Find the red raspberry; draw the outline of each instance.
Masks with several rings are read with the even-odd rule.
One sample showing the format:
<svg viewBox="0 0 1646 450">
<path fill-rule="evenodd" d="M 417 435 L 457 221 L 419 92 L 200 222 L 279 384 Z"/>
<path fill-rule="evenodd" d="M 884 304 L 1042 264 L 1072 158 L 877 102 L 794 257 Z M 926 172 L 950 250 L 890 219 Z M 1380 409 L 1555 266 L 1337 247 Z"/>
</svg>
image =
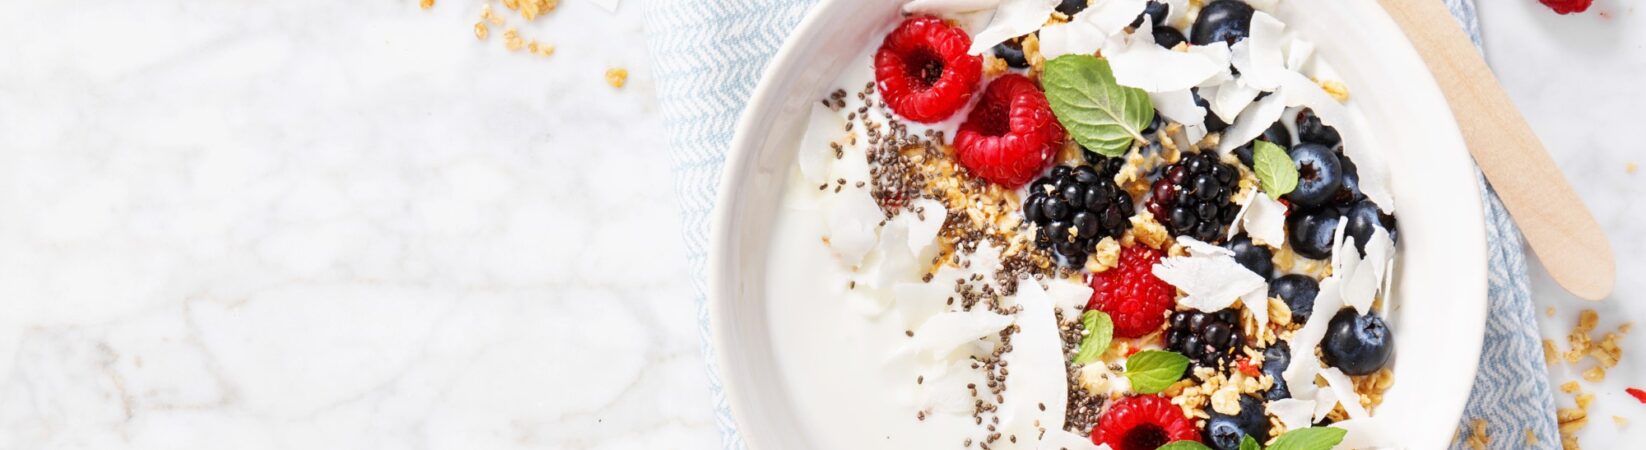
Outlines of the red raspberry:
<svg viewBox="0 0 1646 450">
<path fill-rule="evenodd" d="M 1101 310 L 1110 316 L 1114 324 L 1114 336 L 1129 338 L 1137 338 L 1158 330 L 1165 321 L 1165 312 L 1172 306 L 1175 288 L 1156 277 L 1152 272 L 1153 267 L 1163 257 L 1160 251 L 1141 246 L 1131 246 L 1123 249 L 1119 259 L 1118 266 L 1094 275 L 1090 284 L 1094 291 L 1086 309 Z"/>
<path fill-rule="evenodd" d="M 1562 15 L 1574 13 L 1580 13 L 1586 11 L 1592 4 L 1594 0 L 1538 0 L 1553 10 L 1557 13 Z"/>
<path fill-rule="evenodd" d="M 1156 395 L 1124 397 L 1103 414 L 1091 433 L 1092 442 L 1099 445 L 1106 444 L 1113 450 L 1153 450 L 1168 443 L 1185 440 L 1201 442 L 1201 437 L 1194 424 L 1178 406 L 1171 404 L 1167 398 Z"/>
<path fill-rule="evenodd" d="M 982 61 L 980 57 L 967 54 L 972 41 L 965 31 L 948 25 L 939 18 L 928 16 L 916 16 L 907 19 L 886 36 L 874 59 L 875 72 L 878 88 L 887 105 L 895 112 L 911 120 L 927 123 L 941 121 L 951 116 L 967 104 L 981 79 Z"/>
<path fill-rule="evenodd" d="M 1050 108 L 1043 92 L 1030 80 L 1022 75 L 1007 74 L 991 82 L 984 92 L 982 97 L 956 132 L 954 144 L 961 164 L 979 177 L 1006 187 L 1017 187 L 1031 180 L 1048 166 L 1064 142 L 1066 134 Z"/>
</svg>

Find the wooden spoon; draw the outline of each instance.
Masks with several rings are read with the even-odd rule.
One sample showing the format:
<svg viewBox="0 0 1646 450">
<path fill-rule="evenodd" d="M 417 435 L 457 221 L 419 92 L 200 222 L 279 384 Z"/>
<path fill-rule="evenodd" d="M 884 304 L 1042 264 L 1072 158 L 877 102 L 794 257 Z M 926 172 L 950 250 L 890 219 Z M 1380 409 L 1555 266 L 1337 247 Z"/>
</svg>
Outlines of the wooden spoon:
<svg viewBox="0 0 1646 450">
<path fill-rule="evenodd" d="M 1477 50 L 1440 0 L 1378 0 L 1402 29 L 1427 64 L 1449 102 L 1472 156 L 1494 187 L 1532 249 L 1555 280 L 1568 291 L 1586 300 L 1601 300 L 1611 293 L 1615 280 L 1615 260 L 1604 233 L 1541 144 Z"/>
</svg>

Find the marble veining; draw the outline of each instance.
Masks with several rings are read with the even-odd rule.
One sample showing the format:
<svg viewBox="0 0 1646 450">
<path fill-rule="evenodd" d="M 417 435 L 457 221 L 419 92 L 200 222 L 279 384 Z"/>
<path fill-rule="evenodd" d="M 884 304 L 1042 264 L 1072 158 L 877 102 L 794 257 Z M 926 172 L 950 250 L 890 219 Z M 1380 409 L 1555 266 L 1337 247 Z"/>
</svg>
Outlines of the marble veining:
<svg viewBox="0 0 1646 450">
<path fill-rule="evenodd" d="M 678 240 L 678 222 L 635 1 L 613 15 L 588 2 L 570 1 L 520 32 L 559 46 L 550 59 L 505 51 L 497 28 L 485 43 L 472 35 L 481 2 L 444 0 L 425 12 L 414 1 L 352 2 L 305 0 L 271 3 L 70 1 L 0 3 L 0 154 L 0 448 L 307 449 L 599 449 L 712 448 L 717 443 Z M 627 67 L 633 75 L 622 91 L 604 84 L 608 67 Z"/>
</svg>

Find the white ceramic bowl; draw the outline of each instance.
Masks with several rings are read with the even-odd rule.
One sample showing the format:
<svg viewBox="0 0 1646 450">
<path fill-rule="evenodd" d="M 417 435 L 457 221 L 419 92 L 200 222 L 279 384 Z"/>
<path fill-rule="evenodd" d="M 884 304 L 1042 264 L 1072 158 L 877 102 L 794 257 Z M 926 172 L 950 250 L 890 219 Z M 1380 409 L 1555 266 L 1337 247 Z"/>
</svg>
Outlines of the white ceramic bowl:
<svg viewBox="0 0 1646 450">
<path fill-rule="evenodd" d="M 1374 133 L 1388 160 L 1401 228 L 1394 298 L 1388 314 L 1396 344 L 1395 382 L 1375 414 L 1389 430 L 1399 430 L 1390 437 L 1406 448 L 1442 448 L 1448 445 L 1473 383 L 1480 352 L 1486 309 L 1486 252 L 1482 211 L 1474 169 L 1454 120 L 1434 80 L 1400 30 L 1374 0 L 1285 1 L 1272 13 L 1319 47 L 1317 55 L 1332 64 L 1352 91 L 1351 109 L 1363 129 Z M 767 326 L 767 303 L 783 300 L 765 298 L 765 265 L 775 217 L 811 104 L 834 89 L 832 85 L 855 55 L 881 39 L 879 33 L 899 18 L 899 0 L 824 0 L 814 7 L 775 57 L 746 107 L 727 157 L 712 227 L 708 272 L 711 331 L 728 400 L 743 439 L 752 449 L 810 449 L 815 445 L 801 437 L 813 432 L 844 432 L 840 430 L 809 430 L 795 418 L 791 397 L 774 364 L 771 334 L 783 332 Z"/>
</svg>

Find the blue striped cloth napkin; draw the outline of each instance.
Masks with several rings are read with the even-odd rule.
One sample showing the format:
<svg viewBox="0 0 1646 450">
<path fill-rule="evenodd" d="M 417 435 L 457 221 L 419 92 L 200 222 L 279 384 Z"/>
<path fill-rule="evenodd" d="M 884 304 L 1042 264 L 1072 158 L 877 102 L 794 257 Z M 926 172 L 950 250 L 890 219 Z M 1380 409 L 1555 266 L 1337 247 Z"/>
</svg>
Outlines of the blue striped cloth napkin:
<svg viewBox="0 0 1646 450">
<path fill-rule="evenodd" d="M 702 309 L 708 229 L 724 156 L 740 112 L 769 60 L 815 0 L 652 0 L 647 8 L 644 24 L 654 64 L 659 100 L 668 138 L 690 272 L 700 310 L 698 321 L 712 386 L 715 414 L 727 450 L 745 448 L 728 410 L 715 365 L 714 350 L 709 344 L 707 311 Z M 1555 448 L 1559 442 L 1550 387 L 1530 295 L 1522 239 L 1502 205 L 1483 180 L 1489 247 L 1489 315 L 1480 369 L 1453 447 L 1461 448 L 1472 419 L 1486 419 L 1493 449 L 1526 448 L 1524 436 L 1531 432 L 1543 448 Z M 1444 0 L 1478 47 L 1480 38 L 1473 0 Z"/>
</svg>

